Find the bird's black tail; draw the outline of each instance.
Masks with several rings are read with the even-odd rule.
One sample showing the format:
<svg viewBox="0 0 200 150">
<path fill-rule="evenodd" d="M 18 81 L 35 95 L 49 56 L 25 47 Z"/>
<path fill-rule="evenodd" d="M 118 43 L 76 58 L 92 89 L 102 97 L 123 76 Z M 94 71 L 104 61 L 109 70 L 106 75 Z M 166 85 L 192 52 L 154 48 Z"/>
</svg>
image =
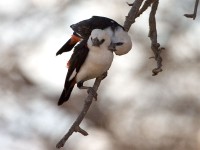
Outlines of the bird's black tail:
<svg viewBox="0 0 200 150">
<path fill-rule="evenodd" d="M 65 88 L 63 90 L 58 102 L 58 105 L 62 105 L 64 102 L 68 101 L 72 91 L 74 87 L 75 82 L 73 81 L 75 80 L 70 80 L 72 81 L 66 81 L 65 86 Z"/>
<path fill-rule="evenodd" d="M 71 41 L 71 37 L 58 51 L 56 54 L 56 56 L 62 54 L 63 52 L 67 52 L 71 50 L 72 50 L 72 48 L 77 44 L 75 43 L 72 44 Z"/>
<path fill-rule="evenodd" d="M 81 39 L 78 35 L 74 33 L 70 39 L 60 48 L 56 54 L 56 56 L 62 54 L 63 52 L 67 52 L 71 50 L 72 50 L 72 49 L 76 44 L 76 43 L 80 41 Z"/>
</svg>

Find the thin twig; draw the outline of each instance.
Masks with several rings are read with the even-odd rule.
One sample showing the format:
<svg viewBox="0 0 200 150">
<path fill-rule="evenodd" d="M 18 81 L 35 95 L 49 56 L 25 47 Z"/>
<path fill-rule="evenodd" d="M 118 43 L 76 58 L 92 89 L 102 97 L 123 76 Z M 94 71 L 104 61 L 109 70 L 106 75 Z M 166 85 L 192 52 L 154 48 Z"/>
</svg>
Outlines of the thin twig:
<svg viewBox="0 0 200 150">
<path fill-rule="evenodd" d="M 69 130 L 59 142 L 57 143 L 56 148 L 60 148 L 64 146 L 64 145 L 68 139 L 74 132 L 78 132 L 85 136 L 89 135 L 88 134 L 86 131 L 80 128 L 80 125 L 86 114 L 90 107 L 92 103 L 93 98 L 94 98 L 92 94 L 90 92 L 85 100 L 85 103 L 83 108 L 78 117 L 73 124 Z M 98 91 L 97 90 L 101 82 L 104 77 L 105 76 L 102 76 L 98 78 L 97 77 L 93 86 L 94 91 Z"/>
<path fill-rule="evenodd" d="M 154 76 L 158 74 L 158 73 L 162 71 L 162 60 L 161 55 L 160 57 L 161 51 L 165 48 L 160 48 L 160 44 L 157 41 L 157 36 L 156 21 L 155 17 L 157 9 L 159 2 L 159 0 L 156 0 L 152 5 L 152 6 L 149 18 L 149 28 L 150 26 L 149 32 L 149 36 L 151 40 L 151 48 L 154 53 L 154 57 L 157 62 L 157 68 L 156 68 L 152 70 L 153 74 L 152 75 Z"/>
<path fill-rule="evenodd" d="M 133 2 L 132 4 L 127 2 L 127 3 L 129 6 L 133 6 Z"/>
<path fill-rule="evenodd" d="M 143 12 L 147 10 L 147 8 L 156 0 L 146 0 L 144 3 L 144 4 L 140 10 L 139 11 L 137 15 L 138 18 Z"/>
<path fill-rule="evenodd" d="M 200 0 L 196 0 L 194 8 L 194 10 L 193 14 L 184 14 L 185 17 L 189 18 L 193 18 L 193 20 L 195 20 L 197 12 L 199 1 Z"/>
</svg>

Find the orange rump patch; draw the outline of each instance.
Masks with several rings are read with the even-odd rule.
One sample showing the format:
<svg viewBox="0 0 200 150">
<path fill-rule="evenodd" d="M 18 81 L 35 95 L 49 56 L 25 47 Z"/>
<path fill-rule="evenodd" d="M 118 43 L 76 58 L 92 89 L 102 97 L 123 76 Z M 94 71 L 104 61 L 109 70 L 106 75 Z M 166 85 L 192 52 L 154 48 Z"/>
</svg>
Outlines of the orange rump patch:
<svg viewBox="0 0 200 150">
<path fill-rule="evenodd" d="M 74 44 L 80 41 L 81 39 L 81 38 L 75 35 L 72 35 L 71 37 L 70 44 Z"/>
</svg>

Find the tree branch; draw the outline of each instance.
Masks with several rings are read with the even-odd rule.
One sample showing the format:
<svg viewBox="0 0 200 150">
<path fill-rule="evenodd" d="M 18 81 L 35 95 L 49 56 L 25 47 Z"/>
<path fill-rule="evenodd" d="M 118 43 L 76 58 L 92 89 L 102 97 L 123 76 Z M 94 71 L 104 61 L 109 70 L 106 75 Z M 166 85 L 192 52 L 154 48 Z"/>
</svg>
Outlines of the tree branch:
<svg viewBox="0 0 200 150">
<path fill-rule="evenodd" d="M 196 0 L 194 8 L 194 10 L 193 14 L 184 14 L 185 17 L 189 18 L 193 18 L 193 20 L 195 20 L 197 12 L 199 1 L 200 0 Z"/>
<path fill-rule="evenodd" d="M 142 4 L 142 2 L 145 0 L 135 0 L 133 4 L 128 4 L 129 6 L 133 6 L 132 7 L 129 12 L 128 15 L 127 17 L 126 15 L 126 19 L 124 23 L 124 27 L 125 31 L 129 31 L 129 30 L 131 26 L 135 21 L 136 18 L 139 11 L 139 9 Z"/>
<path fill-rule="evenodd" d="M 155 56 L 150 58 L 155 58 L 155 59 L 157 62 L 157 68 L 156 68 L 152 70 L 153 74 L 152 75 L 154 76 L 158 74 L 158 73 L 162 71 L 161 66 L 162 68 L 162 64 L 161 51 L 165 48 L 160 48 L 160 44 L 158 43 L 157 42 L 157 36 L 156 21 L 155 16 L 159 2 L 158 0 L 146 0 L 143 5 L 141 9 L 139 9 L 142 4 L 143 1 L 141 0 L 134 0 L 136 1 L 132 4 L 130 4 L 128 3 L 129 6 L 132 6 L 131 10 L 129 12 L 127 17 L 126 15 L 126 20 L 124 24 L 124 27 L 126 31 L 128 31 L 130 27 L 135 21 L 136 18 L 140 16 L 143 12 L 147 10 L 147 9 L 152 3 L 151 14 L 150 12 L 149 23 L 150 30 L 149 32 L 149 36 L 151 40 L 152 44 L 151 43 L 151 48 Z"/>
<path fill-rule="evenodd" d="M 92 103 L 93 98 L 94 98 L 92 94 L 93 93 L 89 93 L 86 99 L 85 98 L 85 103 L 83 108 L 78 117 L 73 124 L 69 130 L 59 142 L 57 143 L 56 148 L 60 148 L 64 146 L 64 145 L 68 139 L 74 132 L 78 132 L 85 136 L 89 135 L 88 134 L 86 131 L 80 128 L 80 125 L 86 114 L 90 107 Z M 103 75 L 101 76 L 97 78 L 96 78 L 95 82 L 93 86 L 94 91 L 98 92 L 97 91 L 97 90 L 102 80 L 105 76 Z"/>
<path fill-rule="evenodd" d="M 151 48 L 154 54 L 154 57 L 157 62 L 157 68 L 156 68 L 152 70 L 153 74 L 152 75 L 154 76 L 158 74 L 158 73 L 162 71 L 161 66 L 162 68 L 162 60 L 161 55 L 160 57 L 161 51 L 165 48 L 160 48 L 160 44 L 157 41 L 157 36 L 156 21 L 155 17 L 157 9 L 159 2 L 159 0 L 156 0 L 152 5 L 152 6 L 149 18 L 149 35 L 151 42 Z"/>
<path fill-rule="evenodd" d="M 147 10 L 147 8 L 156 0 L 146 0 L 144 4 L 140 10 L 139 11 L 137 15 L 138 18 L 143 12 Z"/>
</svg>

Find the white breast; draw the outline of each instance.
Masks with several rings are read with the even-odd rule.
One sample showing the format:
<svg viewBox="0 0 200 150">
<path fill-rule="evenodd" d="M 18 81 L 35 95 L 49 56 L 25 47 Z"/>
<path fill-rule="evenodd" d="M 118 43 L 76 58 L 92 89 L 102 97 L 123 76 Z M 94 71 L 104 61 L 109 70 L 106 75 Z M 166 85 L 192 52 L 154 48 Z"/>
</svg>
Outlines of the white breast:
<svg viewBox="0 0 200 150">
<path fill-rule="evenodd" d="M 84 63 L 78 73 L 76 77 L 76 82 L 83 81 L 84 81 L 95 78 L 101 75 L 109 69 L 112 63 L 113 59 L 113 53 L 107 49 L 101 49 L 98 47 L 97 47 L 90 51 L 89 51 L 88 55 Z"/>
</svg>

